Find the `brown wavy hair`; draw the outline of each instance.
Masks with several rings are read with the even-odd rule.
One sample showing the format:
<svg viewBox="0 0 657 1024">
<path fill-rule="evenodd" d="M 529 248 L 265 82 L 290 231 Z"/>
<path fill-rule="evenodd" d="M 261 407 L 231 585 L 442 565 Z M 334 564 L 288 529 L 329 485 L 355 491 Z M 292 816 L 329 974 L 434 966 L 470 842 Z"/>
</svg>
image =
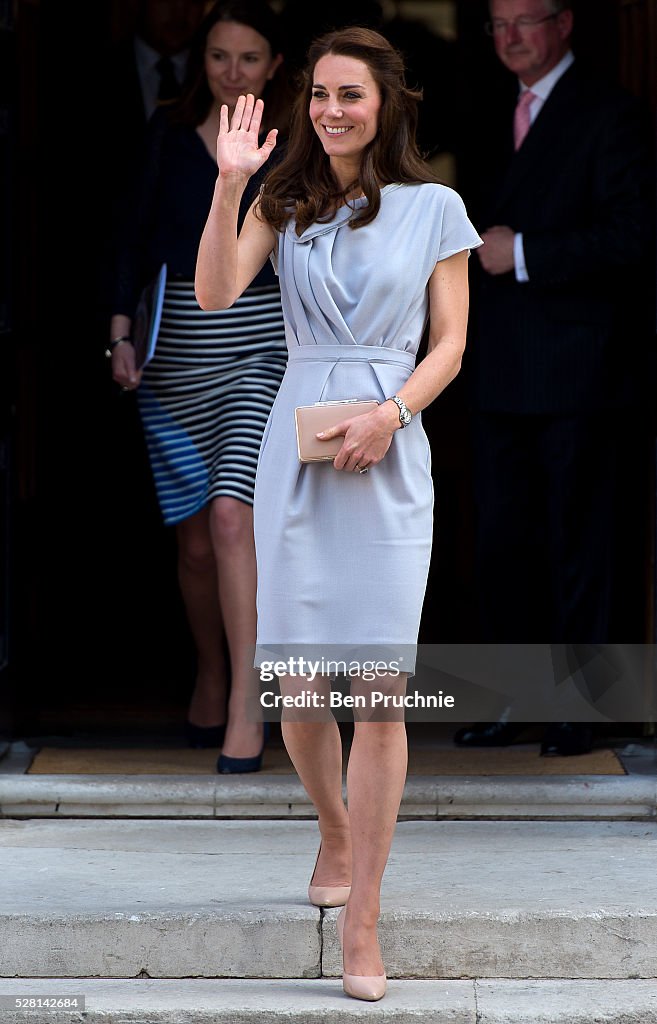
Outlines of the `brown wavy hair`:
<svg viewBox="0 0 657 1024">
<path fill-rule="evenodd" d="M 181 98 L 171 109 L 169 114 L 171 122 L 187 124 L 196 127 L 204 121 L 215 100 L 209 86 L 205 69 L 205 53 L 208 36 L 218 22 L 236 23 L 253 29 L 268 42 L 273 57 L 284 53 L 284 32 L 281 17 L 271 8 L 266 0 L 217 0 L 206 13 L 191 41 L 185 82 Z M 265 117 L 261 126 L 261 134 L 266 134 L 272 127 L 278 127 L 281 140 L 286 138 L 291 108 L 295 97 L 283 62 L 277 69 L 273 79 L 265 84 L 263 96 L 265 103 Z"/>
<path fill-rule="evenodd" d="M 311 44 L 299 94 L 294 105 L 286 153 L 280 164 L 267 175 L 258 205 L 259 215 L 277 230 L 282 230 L 292 216 L 296 216 L 296 231 L 299 236 L 311 223 L 329 221 L 338 207 L 348 202 L 347 196 L 358 187 L 368 201 L 349 221 L 350 228 L 358 228 L 371 222 L 378 214 L 381 203 L 381 187 L 391 183 L 410 183 L 439 182 L 417 148 L 416 132 L 421 92 L 407 88 L 403 57 L 385 37 L 373 30 L 360 27 L 350 27 L 323 35 Z M 358 178 L 343 189 L 338 182 L 308 114 L 315 66 L 320 59 L 329 54 L 354 58 L 366 64 L 380 91 L 381 99 L 376 137 L 364 149 Z"/>
</svg>

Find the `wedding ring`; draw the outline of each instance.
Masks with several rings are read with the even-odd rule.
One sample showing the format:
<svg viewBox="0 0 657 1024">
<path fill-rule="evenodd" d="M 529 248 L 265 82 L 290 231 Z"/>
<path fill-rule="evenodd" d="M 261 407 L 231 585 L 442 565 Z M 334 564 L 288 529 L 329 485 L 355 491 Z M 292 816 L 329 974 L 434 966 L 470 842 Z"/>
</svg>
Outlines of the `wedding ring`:
<svg viewBox="0 0 657 1024">
<path fill-rule="evenodd" d="M 368 472 L 368 467 L 364 467 L 359 469 L 359 474 L 363 474 Z"/>
<path fill-rule="evenodd" d="M 122 386 L 121 389 L 122 392 L 126 392 L 130 391 L 130 388 L 127 386 Z"/>
</svg>

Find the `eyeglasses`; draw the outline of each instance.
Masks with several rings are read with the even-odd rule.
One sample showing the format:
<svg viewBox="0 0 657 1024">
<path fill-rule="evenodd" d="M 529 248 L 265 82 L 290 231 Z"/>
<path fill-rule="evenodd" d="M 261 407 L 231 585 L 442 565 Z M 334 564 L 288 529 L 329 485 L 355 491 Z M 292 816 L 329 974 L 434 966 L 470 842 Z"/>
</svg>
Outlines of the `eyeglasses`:
<svg viewBox="0 0 657 1024">
<path fill-rule="evenodd" d="M 513 27 L 522 33 L 549 20 L 558 17 L 558 12 L 556 12 L 541 18 L 534 18 L 523 16 L 511 21 L 496 19 L 486 22 L 484 28 L 486 33 L 491 36 L 500 35 L 506 33 L 509 28 Z"/>
</svg>

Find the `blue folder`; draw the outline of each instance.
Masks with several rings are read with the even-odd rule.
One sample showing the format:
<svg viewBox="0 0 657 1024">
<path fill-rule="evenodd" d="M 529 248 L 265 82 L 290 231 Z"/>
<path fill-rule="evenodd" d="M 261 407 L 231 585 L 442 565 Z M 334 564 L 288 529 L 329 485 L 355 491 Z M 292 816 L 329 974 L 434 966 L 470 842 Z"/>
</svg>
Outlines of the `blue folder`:
<svg viewBox="0 0 657 1024">
<path fill-rule="evenodd" d="M 132 326 L 132 342 L 135 349 L 136 369 L 142 369 L 152 358 L 155 351 L 160 325 L 167 274 L 167 266 L 165 262 L 155 278 L 145 286 L 140 295 Z"/>
</svg>

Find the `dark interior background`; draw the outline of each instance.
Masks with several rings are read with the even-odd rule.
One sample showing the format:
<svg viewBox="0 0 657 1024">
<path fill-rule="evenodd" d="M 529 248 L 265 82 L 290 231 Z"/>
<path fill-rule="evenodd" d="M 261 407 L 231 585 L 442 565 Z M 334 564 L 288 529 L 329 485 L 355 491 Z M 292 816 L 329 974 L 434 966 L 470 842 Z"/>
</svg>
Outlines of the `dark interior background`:
<svg viewBox="0 0 657 1024">
<path fill-rule="evenodd" d="M 105 133 L 102 111 L 111 100 L 112 84 L 99 73 L 102 50 L 130 27 L 134 4 L 127 0 L 99 0 L 83 5 L 52 0 L 0 1 L 0 214 L 4 223 L 0 243 L 0 520 L 3 569 L 0 596 L 1 736 L 83 731 L 177 728 L 193 685 L 194 663 L 176 577 L 174 535 L 161 524 L 133 396 L 121 395 L 111 382 L 104 354 L 108 323 L 99 292 L 104 234 L 108 229 L 106 195 L 108 175 L 133 156 Z M 462 383 L 458 379 L 423 417 L 432 444 L 436 489 L 435 551 L 421 630 L 423 642 L 474 642 L 473 621 L 472 511 L 466 438 L 468 416 Z M 428 51 L 408 50 L 409 60 L 430 97 L 431 118 L 424 116 L 423 141 L 436 152 L 458 152 L 465 133 L 478 129 L 477 146 L 489 145 L 482 126 L 466 124 L 450 82 L 452 71 L 466 72 L 469 83 L 489 92 L 509 88 L 482 27 L 487 15 L 485 1 L 461 0 L 455 4 L 457 39 L 446 43 L 408 26 L 408 38 Z M 613 641 L 638 643 L 654 641 L 654 441 L 649 435 L 644 445 L 626 451 L 617 564 Z M 657 14 L 653 0 L 626 5 L 622 0 L 582 0 L 577 11 L 577 56 L 644 98 L 655 113 Z M 468 171 L 456 161 L 457 187 Z M 391 580 L 389 585 L 403 591 L 403 581 Z"/>
</svg>

